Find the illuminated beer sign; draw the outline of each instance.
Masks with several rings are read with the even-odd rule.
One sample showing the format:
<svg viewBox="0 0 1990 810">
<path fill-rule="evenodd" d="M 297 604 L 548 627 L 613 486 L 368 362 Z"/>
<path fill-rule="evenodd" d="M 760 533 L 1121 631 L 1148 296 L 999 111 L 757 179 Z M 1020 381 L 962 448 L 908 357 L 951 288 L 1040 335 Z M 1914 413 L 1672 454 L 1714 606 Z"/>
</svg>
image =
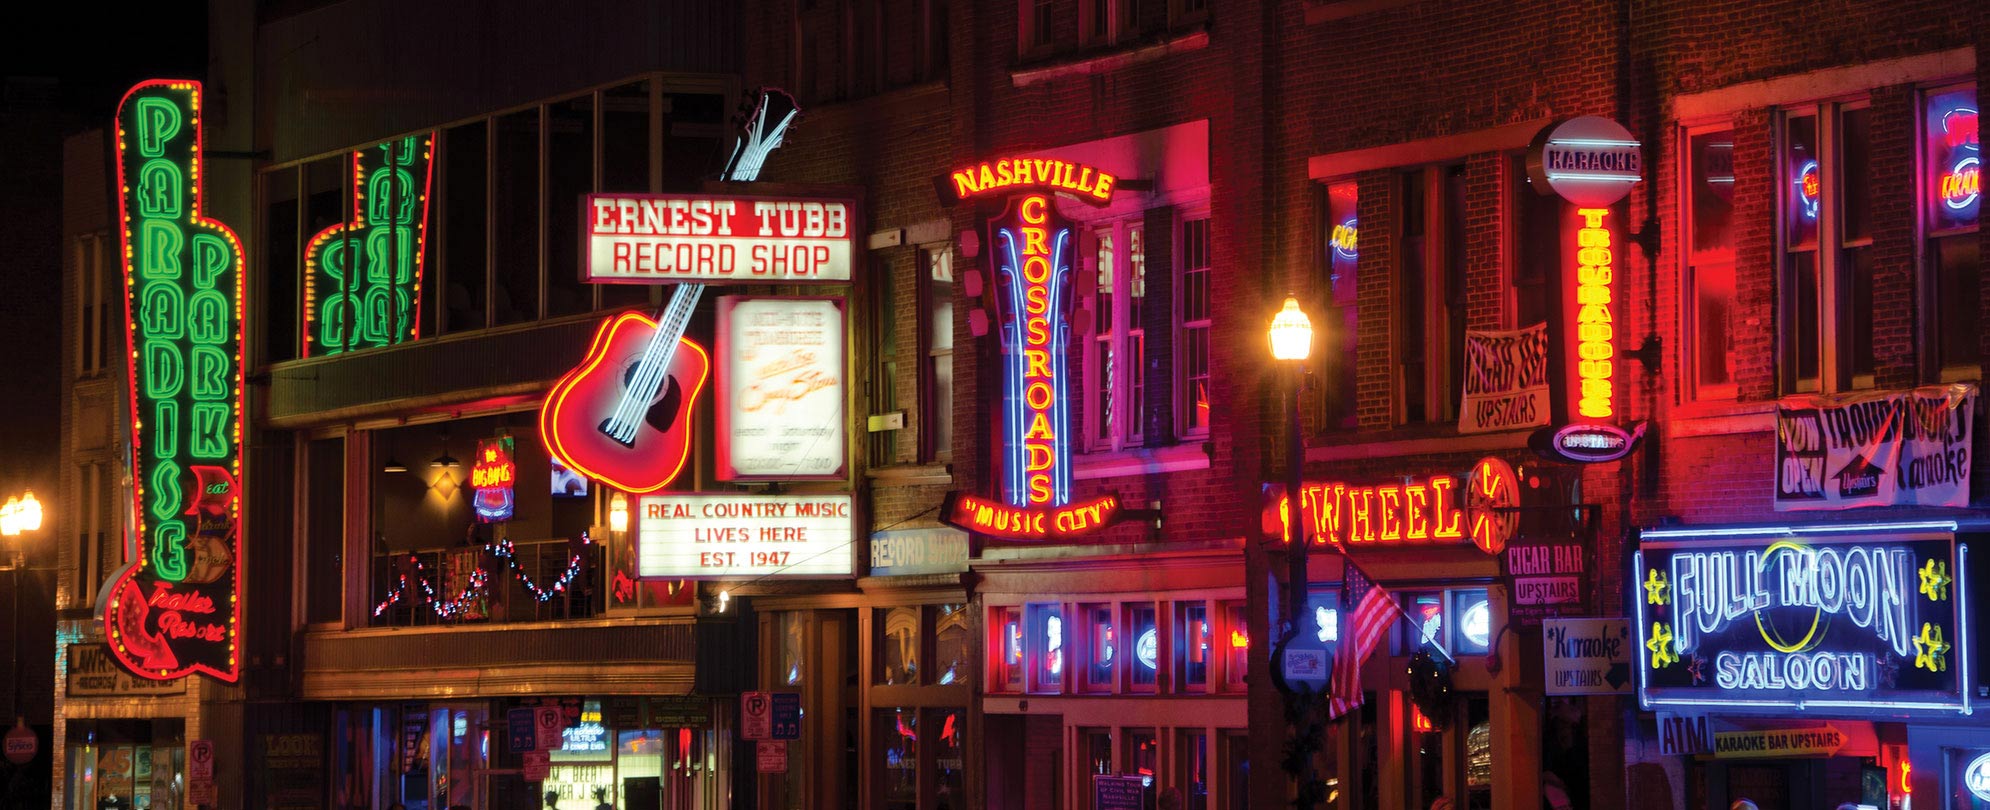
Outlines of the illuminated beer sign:
<svg viewBox="0 0 1990 810">
<path fill-rule="evenodd" d="M 202 214 L 200 84 L 190 81 L 152 80 L 133 87 L 121 102 L 116 119 L 117 184 L 127 301 L 132 424 L 130 484 L 134 500 L 131 565 L 115 578 L 106 595 L 105 632 L 115 658 L 136 676 L 169 681 L 198 672 L 230 683 L 238 680 L 241 606 L 239 598 L 242 363 L 241 359 L 243 251 L 232 229 Z"/>
<path fill-rule="evenodd" d="M 954 200 L 1032 191 L 1067 193 L 1089 204 L 1104 205 L 1111 201 L 1117 180 L 1113 175 L 1090 166 L 1053 158 L 1014 157 L 988 161 L 953 171 L 947 179 L 946 188 Z"/>
<path fill-rule="evenodd" d="M 497 522 L 509 520 L 514 516 L 516 471 L 514 438 L 508 436 L 479 440 L 476 458 L 473 462 L 470 482 L 473 492 L 473 509 L 479 522 Z"/>
<path fill-rule="evenodd" d="M 1967 548 L 1954 542 L 1951 523 L 1833 526 L 1807 533 L 1802 527 L 1730 530 L 1681 528 L 1646 532 L 1634 569 L 1639 578 L 1638 609 L 1640 695 L 1646 709 L 1686 706 L 1845 714 L 1897 715 L 1968 714 L 1972 711 L 1968 614 Z"/>
<path fill-rule="evenodd" d="M 1982 160 L 1976 91 L 1973 87 L 1931 94 L 1928 99 L 1924 152 L 1928 175 L 1928 187 L 1934 198 L 1928 208 L 1932 227 L 1936 229 L 1967 227 L 1976 223 L 1982 195 L 1981 180 Z"/>
<path fill-rule="evenodd" d="M 622 194 L 595 194 L 584 197 L 581 223 L 585 253 L 581 270 L 582 281 L 604 283 L 655 283 L 685 281 L 716 284 L 755 283 L 849 282 L 855 251 L 855 204 L 850 201 L 792 197 Z"/>
</svg>

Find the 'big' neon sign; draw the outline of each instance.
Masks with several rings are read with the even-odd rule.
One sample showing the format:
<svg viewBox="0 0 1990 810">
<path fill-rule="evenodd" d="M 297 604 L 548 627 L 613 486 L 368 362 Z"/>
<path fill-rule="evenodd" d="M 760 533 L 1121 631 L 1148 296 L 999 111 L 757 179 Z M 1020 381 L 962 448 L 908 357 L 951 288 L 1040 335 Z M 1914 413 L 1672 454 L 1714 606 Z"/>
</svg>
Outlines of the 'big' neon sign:
<svg viewBox="0 0 1990 810">
<path fill-rule="evenodd" d="M 1004 425 L 1008 464 L 1002 479 L 1004 502 L 1016 507 L 1061 506 L 1070 501 L 1071 473 L 1069 456 L 1067 367 L 1073 227 L 1057 213 L 1047 193 L 1021 196 L 994 226 L 1000 305 L 1004 311 L 1005 377 Z"/>
<path fill-rule="evenodd" d="M 128 328 L 132 431 L 132 487 L 136 508 L 130 566 L 117 577 L 109 592 L 104 628 L 115 658 L 135 675 L 154 680 L 170 680 L 198 673 L 233 683 L 239 676 L 239 499 L 242 378 L 240 349 L 243 252 L 232 229 L 201 214 L 200 86 L 195 82 L 155 80 L 138 84 L 124 97 L 117 115 L 117 166 Z"/>
<path fill-rule="evenodd" d="M 1611 290 L 1614 268 L 1614 249 L 1610 230 L 1603 224 L 1609 209 L 1583 208 L 1575 210 L 1580 222 L 1576 230 L 1577 262 L 1576 287 L 1575 342 L 1577 381 L 1575 410 L 1583 418 L 1606 420 L 1613 417 L 1614 325 Z"/>
</svg>

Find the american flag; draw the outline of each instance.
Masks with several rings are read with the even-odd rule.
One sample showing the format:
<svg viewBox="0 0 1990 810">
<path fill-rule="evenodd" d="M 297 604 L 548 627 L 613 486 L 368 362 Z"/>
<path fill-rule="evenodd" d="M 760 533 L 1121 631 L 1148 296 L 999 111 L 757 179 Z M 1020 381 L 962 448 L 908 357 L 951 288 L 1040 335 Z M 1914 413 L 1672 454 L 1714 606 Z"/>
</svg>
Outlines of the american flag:
<svg viewBox="0 0 1990 810">
<path fill-rule="evenodd" d="M 1356 567 L 1350 564 L 1345 567 L 1341 614 L 1344 625 L 1340 633 L 1336 661 L 1329 683 L 1328 718 L 1337 718 L 1360 706 L 1364 700 L 1360 675 L 1360 667 L 1381 643 L 1399 613 L 1391 594 L 1362 575 Z"/>
</svg>

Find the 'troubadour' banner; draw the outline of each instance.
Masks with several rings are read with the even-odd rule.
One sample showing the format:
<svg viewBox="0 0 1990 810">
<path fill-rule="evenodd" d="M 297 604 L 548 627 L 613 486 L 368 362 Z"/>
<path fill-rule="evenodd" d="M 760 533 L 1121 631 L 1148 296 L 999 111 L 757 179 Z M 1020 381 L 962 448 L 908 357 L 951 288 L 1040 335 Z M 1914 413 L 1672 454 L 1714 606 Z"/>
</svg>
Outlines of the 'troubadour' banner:
<svg viewBox="0 0 1990 810">
<path fill-rule="evenodd" d="M 1459 427 L 1459 433 L 1475 433 L 1545 426 L 1550 419 L 1546 324 L 1542 323 L 1514 331 L 1466 331 L 1464 351 L 1464 388 Z"/>
<path fill-rule="evenodd" d="M 1850 508 L 1888 505 L 1967 506 L 1971 465 L 1970 447 L 1978 390 L 1976 384 L 1962 383 L 1905 390 L 1786 397 L 1778 403 L 1775 508 L 1779 511 Z"/>
</svg>

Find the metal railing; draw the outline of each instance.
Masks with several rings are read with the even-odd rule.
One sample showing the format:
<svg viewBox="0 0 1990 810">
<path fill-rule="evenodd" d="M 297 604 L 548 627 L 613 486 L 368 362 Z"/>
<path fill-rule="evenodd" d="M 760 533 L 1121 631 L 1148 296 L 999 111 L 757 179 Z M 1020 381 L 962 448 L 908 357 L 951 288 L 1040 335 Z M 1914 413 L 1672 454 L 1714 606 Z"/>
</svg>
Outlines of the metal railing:
<svg viewBox="0 0 1990 810">
<path fill-rule="evenodd" d="M 372 564 L 374 591 L 369 626 L 394 627 L 525 622 L 590 618 L 599 615 L 604 607 L 603 572 L 605 560 L 603 545 L 559 539 L 449 548 L 420 549 L 375 555 Z"/>
</svg>

